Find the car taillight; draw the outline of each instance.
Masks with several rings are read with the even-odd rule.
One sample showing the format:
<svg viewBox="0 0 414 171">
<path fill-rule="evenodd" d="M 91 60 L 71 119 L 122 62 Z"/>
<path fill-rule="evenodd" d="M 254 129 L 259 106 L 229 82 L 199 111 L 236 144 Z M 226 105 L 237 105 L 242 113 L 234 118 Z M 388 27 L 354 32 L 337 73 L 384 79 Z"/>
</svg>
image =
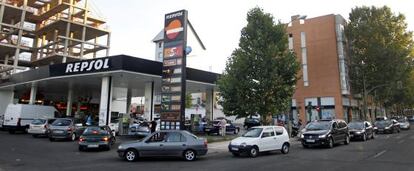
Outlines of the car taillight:
<svg viewBox="0 0 414 171">
<path fill-rule="evenodd" d="M 207 148 L 208 144 L 207 140 L 205 140 L 204 143 L 205 148 Z"/>
<path fill-rule="evenodd" d="M 72 131 L 72 128 L 68 128 L 67 131 Z"/>
<path fill-rule="evenodd" d="M 85 138 L 81 137 L 82 138 L 79 138 L 80 143 L 81 142 L 85 141 Z"/>
<path fill-rule="evenodd" d="M 103 141 L 109 141 L 109 138 L 107 137 L 102 138 Z"/>
</svg>

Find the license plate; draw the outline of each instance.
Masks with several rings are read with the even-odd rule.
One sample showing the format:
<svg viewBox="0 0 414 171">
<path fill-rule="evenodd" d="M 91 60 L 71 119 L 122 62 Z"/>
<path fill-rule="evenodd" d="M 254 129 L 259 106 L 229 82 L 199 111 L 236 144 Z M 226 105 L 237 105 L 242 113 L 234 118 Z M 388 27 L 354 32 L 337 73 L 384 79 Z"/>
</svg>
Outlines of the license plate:
<svg viewBox="0 0 414 171">
<path fill-rule="evenodd" d="M 382 129 L 378 129 L 378 131 L 385 131 Z"/>
<path fill-rule="evenodd" d="M 238 148 L 234 147 L 230 148 L 235 151 L 238 151 Z"/>
<path fill-rule="evenodd" d="M 314 140 L 306 140 L 306 142 L 310 142 L 314 143 L 316 141 Z"/>
<path fill-rule="evenodd" d="M 89 148 L 98 148 L 100 146 L 98 145 L 88 145 Z"/>
<path fill-rule="evenodd" d="M 205 131 L 210 131 L 210 129 L 205 129 Z"/>
<path fill-rule="evenodd" d="M 54 133 L 63 133 L 63 131 L 59 130 L 58 131 L 54 131 Z"/>
</svg>

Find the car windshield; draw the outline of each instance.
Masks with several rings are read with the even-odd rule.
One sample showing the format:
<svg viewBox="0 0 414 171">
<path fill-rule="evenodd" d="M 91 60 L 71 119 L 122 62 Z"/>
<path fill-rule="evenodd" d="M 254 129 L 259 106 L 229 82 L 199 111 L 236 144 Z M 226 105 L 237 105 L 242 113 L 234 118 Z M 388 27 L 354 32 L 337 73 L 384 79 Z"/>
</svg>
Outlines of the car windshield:
<svg viewBox="0 0 414 171">
<path fill-rule="evenodd" d="M 36 119 L 31 122 L 33 125 L 40 125 L 45 124 L 46 120 L 42 119 Z"/>
<path fill-rule="evenodd" d="M 306 127 L 306 130 L 326 130 L 330 129 L 331 125 L 331 123 L 326 121 L 322 121 L 324 122 L 313 122 L 309 123 Z"/>
<path fill-rule="evenodd" d="M 380 121 L 376 122 L 375 126 L 376 125 L 378 127 L 385 127 L 391 124 L 391 121 L 387 120 L 383 120 L 385 121 Z"/>
<path fill-rule="evenodd" d="M 83 133 L 85 135 L 91 135 L 104 134 L 108 134 L 108 132 L 102 127 L 88 127 L 88 129 L 87 127 Z"/>
<path fill-rule="evenodd" d="M 364 127 L 364 123 L 362 122 L 350 122 L 348 125 L 349 128 L 352 129 L 363 129 Z"/>
<path fill-rule="evenodd" d="M 52 124 L 52 126 L 69 126 L 71 124 L 71 120 L 65 119 L 59 119 L 55 120 Z"/>
<path fill-rule="evenodd" d="M 253 128 L 249 130 L 244 134 L 243 133 L 242 137 L 259 137 L 263 129 L 261 128 Z"/>
</svg>

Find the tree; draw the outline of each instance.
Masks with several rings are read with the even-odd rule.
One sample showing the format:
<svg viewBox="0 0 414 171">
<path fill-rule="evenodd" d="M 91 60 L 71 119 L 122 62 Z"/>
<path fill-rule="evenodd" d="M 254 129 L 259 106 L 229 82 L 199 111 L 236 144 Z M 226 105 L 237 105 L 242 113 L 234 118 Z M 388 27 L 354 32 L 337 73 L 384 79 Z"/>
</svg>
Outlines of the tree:
<svg viewBox="0 0 414 171">
<path fill-rule="evenodd" d="M 349 17 L 349 22 L 345 29 L 347 38 L 350 45 L 350 72 L 352 92 L 363 94 L 364 86 L 366 91 L 375 90 L 376 94 L 376 100 L 378 100 L 384 105 L 388 107 L 399 103 L 403 100 L 402 96 L 409 96 L 408 90 L 404 91 L 405 87 L 410 83 L 412 67 L 413 47 L 412 32 L 407 31 L 407 27 L 404 14 L 397 14 L 392 13 L 391 9 L 385 6 L 380 8 L 363 6 L 365 7 L 357 7 L 352 10 Z"/>
<path fill-rule="evenodd" d="M 259 114 L 265 124 L 269 124 L 269 117 L 274 114 L 279 114 L 290 109 L 291 98 L 294 92 L 294 87 L 298 78 L 296 75 L 300 69 L 294 53 L 288 49 L 288 40 L 286 32 L 286 25 L 279 23 L 275 23 L 273 16 L 268 13 L 264 13 L 262 9 L 257 7 L 250 10 L 247 15 L 248 24 L 242 30 L 239 44 L 239 48 L 235 49 L 227 61 L 225 70 L 218 81 L 218 85 L 221 97 L 219 101 L 223 108 L 224 113 L 228 116 L 237 116 L 237 118 L 246 117 L 253 114 Z"/>
</svg>

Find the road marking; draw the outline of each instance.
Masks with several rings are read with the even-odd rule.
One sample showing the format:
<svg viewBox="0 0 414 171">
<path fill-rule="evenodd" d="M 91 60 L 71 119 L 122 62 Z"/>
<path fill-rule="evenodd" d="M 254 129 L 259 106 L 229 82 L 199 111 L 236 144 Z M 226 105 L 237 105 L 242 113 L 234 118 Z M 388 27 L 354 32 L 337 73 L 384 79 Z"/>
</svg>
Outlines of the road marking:
<svg viewBox="0 0 414 171">
<path fill-rule="evenodd" d="M 398 140 L 398 144 L 400 144 L 404 142 L 405 140 L 404 139 L 399 141 Z"/>
<path fill-rule="evenodd" d="M 385 150 L 381 151 L 381 152 L 376 154 L 373 158 L 376 158 L 380 156 L 386 152 L 386 150 Z"/>
</svg>

